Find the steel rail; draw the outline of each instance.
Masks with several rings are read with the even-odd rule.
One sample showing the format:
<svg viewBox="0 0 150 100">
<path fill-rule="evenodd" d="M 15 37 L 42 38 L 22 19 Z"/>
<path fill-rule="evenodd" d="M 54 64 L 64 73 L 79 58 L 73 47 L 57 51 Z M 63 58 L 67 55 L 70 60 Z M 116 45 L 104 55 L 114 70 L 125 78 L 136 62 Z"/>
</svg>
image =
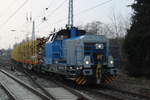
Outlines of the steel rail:
<svg viewBox="0 0 150 100">
<path fill-rule="evenodd" d="M 19 100 L 15 94 L 13 94 L 13 93 L 4 83 L 0 82 L 1 87 L 2 87 L 7 94 L 8 94 L 11 99 L 12 100 Z"/>
<path fill-rule="evenodd" d="M 86 88 L 83 89 L 76 89 L 82 91 L 86 91 L 87 93 L 87 90 L 90 94 L 95 95 L 99 97 L 103 97 L 102 98 L 104 97 L 107 98 L 111 98 L 111 100 L 123 100 L 118 97 L 105 93 L 92 89 Z"/>
<path fill-rule="evenodd" d="M 62 83 L 55 80 L 52 82 L 54 82 L 59 86 L 60 86 L 69 91 L 73 94 L 79 97 L 78 98 L 77 100 L 90 100 L 82 94 L 71 88 L 66 85 L 65 85 Z"/>
<path fill-rule="evenodd" d="M 108 87 L 108 89 L 109 89 L 119 92 L 126 94 L 135 96 L 148 99 L 149 100 L 150 100 L 150 96 L 143 95 L 141 94 L 135 93 L 128 91 L 116 88 L 112 87 Z"/>
<path fill-rule="evenodd" d="M 112 92 L 112 93 L 115 92 L 124 94 L 122 95 L 124 98 L 125 100 L 125 98 L 131 100 L 129 99 L 133 98 L 131 99 L 136 98 L 142 99 L 141 98 L 148 100 L 150 100 L 150 97 L 145 95 L 139 94 L 124 90 L 113 87 L 105 86 L 107 87 L 105 87 L 98 89 L 93 89 L 89 88 L 83 89 L 82 90 L 86 91 L 90 91 L 90 93 L 93 93 L 99 95 L 97 94 L 103 95 L 107 97 L 109 97 L 115 100 L 123 100 L 123 98 L 121 97 L 119 97 L 109 93 L 110 92 L 106 93 L 108 92 L 105 93 L 105 91 L 103 93 L 103 90 L 113 91 Z M 127 96 L 128 97 L 125 96 L 126 94 Z"/>
<path fill-rule="evenodd" d="M 50 100 L 50 98 L 44 94 L 39 91 L 38 91 L 29 85 L 24 83 L 24 82 L 17 78 L 7 72 L 3 70 L 0 70 L 0 72 L 4 73 L 6 75 L 20 84 L 32 92 L 40 97 L 44 100 Z"/>
<path fill-rule="evenodd" d="M 45 89 L 39 84 L 36 82 L 37 81 L 33 79 L 29 73 L 25 70 L 24 71 L 24 72 L 32 81 L 36 86 L 42 90 L 44 94 L 45 94 L 53 100 L 56 100 L 54 96 L 52 95 Z"/>
<path fill-rule="evenodd" d="M 99 94 L 105 96 L 107 99 L 108 97 L 111 98 L 111 100 L 123 100 L 121 98 L 111 95 L 98 91 L 90 90 L 90 92 L 97 94 Z"/>
<path fill-rule="evenodd" d="M 54 79 L 52 82 L 61 87 L 62 87 L 70 92 L 79 98 L 77 100 L 90 100 L 83 95 L 75 90 L 59 82 L 58 82 L 58 80 Z M 42 76 L 40 76 L 36 74 L 39 77 L 42 77 L 42 78 L 44 77 L 46 80 L 47 78 L 45 78 L 45 76 L 42 75 Z M 52 98 L 53 100 L 56 100 L 55 97 L 52 96 Z M 48 94 L 51 97 L 51 94 L 48 93 L 45 93 Z M 45 92 L 48 92 L 44 90 L 43 92 L 45 91 Z M 36 80 L 33 79 L 34 81 Z M 27 74 L 27 72 L 25 72 Z M 41 88 L 39 87 L 39 88 Z M 39 86 L 40 86 L 40 85 Z M 43 88 L 43 87 L 42 87 Z"/>
</svg>

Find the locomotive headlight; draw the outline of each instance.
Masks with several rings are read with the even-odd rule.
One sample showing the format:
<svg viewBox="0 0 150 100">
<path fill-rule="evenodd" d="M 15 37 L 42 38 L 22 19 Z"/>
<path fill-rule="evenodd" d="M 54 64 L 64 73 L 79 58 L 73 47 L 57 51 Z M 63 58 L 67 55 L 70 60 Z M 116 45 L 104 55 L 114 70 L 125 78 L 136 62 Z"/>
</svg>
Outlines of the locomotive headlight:
<svg viewBox="0 0 150 100">
<path fill-rule="evenodd" d="M 71 71 L 73 68 L 74 67 L 70 67 Z"/>
<path fill-rule="evenodd" d="M 114 62 L 115 64 L 113 57 L 112 56 L 108 56 L 108 67 L 110 68 L 114 67 Z"/>
<path fill-rule="evenodd" d="M 83 68 L 82 66 L 79 66 L 75 69 L 80 70 L 84 69 Z"/>
<path fill-rule="evenodd" d="M 84 68 L 90 68 L 91 66 L 91 57 L 89 56 L 85 56 L 84 61 Z"/>
<path fill-rule="evenodd" d="M 89 61 L 85 61 L 85 64 L 89 65 L 87 64 L 91 63 Z"/>
<path fill-rule="evenodd" d="M 110 61 L 110 64 L 114 64 L 114 61 Z"/>
<path fill-rule="evenodd" d="M 80 69 L 83 69 L 82 65 L 81 67 L 80 65 Z"/>
<path fill-rule="evenodd" d="M 96 44 L 96 49 L 104 49 L 104 45 L 102 44 Z"/>
</svg>

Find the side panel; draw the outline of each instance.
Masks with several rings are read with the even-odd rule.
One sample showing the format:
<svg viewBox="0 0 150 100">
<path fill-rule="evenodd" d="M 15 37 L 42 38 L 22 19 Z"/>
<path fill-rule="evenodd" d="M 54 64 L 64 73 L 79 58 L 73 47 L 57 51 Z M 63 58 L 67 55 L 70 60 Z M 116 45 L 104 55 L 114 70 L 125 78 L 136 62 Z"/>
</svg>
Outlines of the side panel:
<svg viewBox="0 0 150 100">
<path fill-rule="evenodd" d="M 82 61 L 84 55 L 82 54 L 84 54 L 83 51 L 82 46 L 83 48 L 82 43 L 82 41 L 78 40 L 79 41 L 69 40 L 64 40 L 63 43 L 63 48 L 64 46 L 63 50 L 64 54 L 64 59 L 66 59 L 68 65 L 81 65 L 82 64 L 81 60 Z"/>
<path fill-rule="evenodd" d="M 84 46 L 82 41 L 80 44 L 80 46 L 79 44 L 76 48 L 76 64 L 79 65 L 83 65 L 84 61 L 83 63 L 84 55 Z"/>
<path fill-rule="evenodd" d="M 45 51 L 44 55 L 45 54 L 44 56 L 45 64 L 53 64 L 57 62 L 55 61 L 59 61 L 62 57 L 63 53 L 62 55 L 62 41 L 60 40 L 56 40 L 58 41 L 55 41 L 51 43 L 46 43 Z"/>
<path fill-rule="evenodd" d="M 45 51 L 44 60 L 45 64 L 52 64 L 52 44 L 51 43 L 47 43 L 45 46 Z"/>
</svg>

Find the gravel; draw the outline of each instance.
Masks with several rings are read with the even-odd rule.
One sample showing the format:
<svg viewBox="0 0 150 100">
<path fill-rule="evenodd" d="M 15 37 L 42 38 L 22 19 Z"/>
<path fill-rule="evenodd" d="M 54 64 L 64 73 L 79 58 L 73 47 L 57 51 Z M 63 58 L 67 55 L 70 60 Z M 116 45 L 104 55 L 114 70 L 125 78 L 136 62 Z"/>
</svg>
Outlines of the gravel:
<svg viewBox="0 0 150 100">
<path fill-rule="evenodd" d="M 150 96 L 150 80 L 143 78 L 138 78 L 130 77 L 122 72 L 119 72 L 119 73 L 116 80 L 112 82 L 111 86 L 124 90 L 129 91 L 136 93 L 142 94 L 145 95 Z"/>
</svg>

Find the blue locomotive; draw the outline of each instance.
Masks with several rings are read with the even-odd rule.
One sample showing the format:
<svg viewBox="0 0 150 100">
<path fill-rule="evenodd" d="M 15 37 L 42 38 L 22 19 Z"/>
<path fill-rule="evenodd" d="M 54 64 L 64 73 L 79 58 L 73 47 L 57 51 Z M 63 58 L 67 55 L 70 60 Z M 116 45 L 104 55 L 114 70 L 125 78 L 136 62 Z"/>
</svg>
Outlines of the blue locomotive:
<svg viewBox="0 0 150 100">
<path fill-rule="evenodd" d="M 103 35 L 86 34 L 85 30 L 80 30 L 75 27 L 70 27 L 72 28 L 63 29 L 57 32 L 55 32 L 51 35 L 49 39 L 45 44 L 43 52 L 43 58 L 41 70 L 61 75 L 68 79 L 74 80 L 77 84 L 81 85 L 88 84 L 94 84 L 109 83 L 113 80 L 115 79 L 116 73 L 116 67 L 114 66 L 114 62 L 112 57 L 110 56 L 109 49 L 109 42 L 107 38 Z"/>
</svg>

